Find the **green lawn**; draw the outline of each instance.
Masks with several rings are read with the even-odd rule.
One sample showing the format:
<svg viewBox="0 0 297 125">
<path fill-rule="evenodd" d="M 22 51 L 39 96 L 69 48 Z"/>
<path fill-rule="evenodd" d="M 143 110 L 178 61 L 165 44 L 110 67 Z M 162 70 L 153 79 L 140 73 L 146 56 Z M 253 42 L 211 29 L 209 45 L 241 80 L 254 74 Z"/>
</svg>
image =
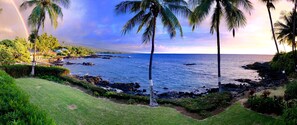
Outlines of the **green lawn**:
<svg viewBox="0 0 297 125">
<path fill-rule="evenodd" d="M 275 118 L 264 116 L 259 114 L 245 109 L 238 103 L 232 106 L 222 113 L 216 116 L 203 120 L 196 120 L 183 115 L 178 112 L 174 109 L 165 107 L 152 108 L 145 106 L 128 105 L 115 103 L 105 99 L 93 97 L 84 93 L 79 90 L 70 87 L 39 79 L 27 78 L 22 79 L 17 79 L 17 85 L 31 96 L 31 102 L 39 106 L 50 114 L 56 121 L 58 125 L 73 125 L 77 124 L 88 125 L 101 124 L 116 125 L 120 124 L 129 125 L 167 125 L 171 124 L 180 125 L 204 124 L 211 125 L 257 125 L 272 124 L 276 122 Z"/>
</svg>

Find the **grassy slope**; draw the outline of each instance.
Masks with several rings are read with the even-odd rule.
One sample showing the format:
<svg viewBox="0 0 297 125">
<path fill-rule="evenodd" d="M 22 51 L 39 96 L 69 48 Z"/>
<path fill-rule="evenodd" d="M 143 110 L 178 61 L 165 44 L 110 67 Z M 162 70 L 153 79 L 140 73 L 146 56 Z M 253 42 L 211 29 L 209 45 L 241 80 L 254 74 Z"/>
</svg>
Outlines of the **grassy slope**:
<svg viewBox="0 0 297 125">
<path fill-rule="evenodd" d="M 138 124 L 136 125 L 145 124 L 152 124 L 156 125 L 161 124 L 174 124 L 178 125 L 201 124 L 222 125 L 226 124 L 242 125 L 271 124 L 277 121 L 273 118 L 264 116 L 248 110 L 244 109 L 239 103 L 232 106 L 224 112 L 218 115 L 205 120 L 200 121 L 192 119 L 177 112 L 175 109 L 163 107 L 155 108 L 150 108 L 146 106 L 141 106 L 118 104 L 105 99 L 97 98 L 88 95 L 78 90 L 71 88 L 70 87 L 39 79 L 26 78 L 24 79 L 17 79 L 17 85 L 31 95 L 31 101 L 45 110 L 54 118 L 59 125 L 82 124 L 86 125 L 99 124 L 124 124 L 129 125 Z M 78 109 L 71 110 L 67 107 L 70 105 L 76 105 Z"/>
</svg>

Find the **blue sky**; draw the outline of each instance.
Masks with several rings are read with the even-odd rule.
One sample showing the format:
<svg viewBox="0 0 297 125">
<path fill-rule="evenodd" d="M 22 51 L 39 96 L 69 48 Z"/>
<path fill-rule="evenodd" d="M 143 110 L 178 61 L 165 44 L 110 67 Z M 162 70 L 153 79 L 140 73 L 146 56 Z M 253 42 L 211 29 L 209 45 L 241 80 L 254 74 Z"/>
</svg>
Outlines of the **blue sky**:
<svg viewBox="0 0 297 125">
<path fill-rule="evenodd" d="M 68 9 L 64 9 L 64 19 L 59 21 L 60 23 L 58 29 L 53 29 L 50 24 L 50 22 L 47 22 L 44 31 L 57 36 L 59 40 L 74 44 L 110 50 L 134 52 L 150 52 L 150 46 L 142 44 L 141 33 L 137 34 L 133 31 L 124 36 L 121 32 L 122 27 L 132 16 L 132 14 L 120 15 L 116 15 L 114 11 L 115 5 L 124 0 L 72 0 L 71 7 Z M 276 53 L 274 44 L 271 38 L 270 28 L 267 11 L 264 4 L 257 2 L 259 0 L 250 0 L 254 3 L 255 9 L 252 11 L 252 15 L 246 14 L 249 23 L 245 27 L 238 30 L 236 39 L 232 37 L 232 33 L 225 28 L 224 23 L 221 24 L 222 53 L 241 54 L 272 54 Z M 186 19 L 180 17 L 184 32 L 184 37 L 177 36 L 177 37 L 171 40 L 166 32 L 160 24 L 157 25 L 156 47 L 156 51 L 162 53 L 216 53 L 216 36 L 209 34 L 209 17 L 193 33 Z M 16 13 L 9 0 L 4 0 L 0 2 L 0 7 L 4 8 L 4 10 L 0 16 L 0 39 L 13 38 L 17 36 L 24 37 L 24 32 L 23 27 Z M 291 10 L 291 4 L 287 2 L 283 1 L 276 4 L 277 9 L 273 11 L 273 17 L 275 22 L 279 17 L 280 12 L 284 10 Z M 23 18 L 26 20 L 31 10 L 26 11 L 21 11 Z M 19 6 L 22 0 L 14 0 Z M 281 50 L 286 50 L 281 46 L 280 46 Z"/>
</svg>

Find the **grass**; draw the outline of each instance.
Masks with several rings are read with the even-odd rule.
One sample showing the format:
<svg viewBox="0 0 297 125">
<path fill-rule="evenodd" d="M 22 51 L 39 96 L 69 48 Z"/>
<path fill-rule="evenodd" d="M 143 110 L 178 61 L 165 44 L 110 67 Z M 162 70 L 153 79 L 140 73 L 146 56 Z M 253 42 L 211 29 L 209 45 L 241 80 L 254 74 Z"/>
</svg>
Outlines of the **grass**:
<svg viewBox="0 0 297 125">
<path fill-rule="evenodd" d="M 132 105 L 120 104 L 112 102 L 106 99 L 98 98 L 93 97 L 73 88 L 48 81 L 39 79 L 27 78 L 17 79 L 17 85 L 31 96 L 31 102 L 39 106 L 50 114 L 56 121 L 60 125 L 70 125 L 81 124 L 85 125 L 104 124 L 111 124 L 115 125 L 119 124 L 130 125 L 164 125 L 162 124 L 171 125 L 217 125 L 263 125 L 274 124 L 278 120 L 269 116 L 265 116 L 246 109 L 237 103 L 230 107 L 225 111 L 217 115 L 204 120 L 196 120 L 183 115 L 178 112 L 174 109 L 166 107 L 151 108 L 146 106 Z"/>
</svg>

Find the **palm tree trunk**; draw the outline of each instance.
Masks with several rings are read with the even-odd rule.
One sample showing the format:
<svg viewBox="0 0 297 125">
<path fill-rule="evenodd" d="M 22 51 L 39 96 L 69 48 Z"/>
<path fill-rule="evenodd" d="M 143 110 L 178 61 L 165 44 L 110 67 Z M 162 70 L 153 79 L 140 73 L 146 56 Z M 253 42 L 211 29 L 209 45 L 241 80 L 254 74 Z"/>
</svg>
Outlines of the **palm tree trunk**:
<svg viewBox="0 0 297 125">
<path fill-rule="evenodd" d="M 271 26 L 272 32 L 273 37 L 277 51 L 277 54 L 279 54 L 279 50 L 276 38 L 274 29 L 273 24 L 271 13 L 269 5 L 269 1 L 267 1 L 267 8 L 269 16 Z"/>
<path fill-rule="evenodd" d="M 39 28 L 40 30 L 41 23 L 39 23 L 37 28 L 35 32 L 37 33 L 35 33 L 34 46 L 34 52 L 32 64 L 31 76 L 35 76 L 35 72 L 36 60 L 36 48 L 37 50 L 36 45 L 36 40 L 38 36 Z"/>
<path fill-rule="evenodd" d="M 155 43 L 155 38 L 156 22 L 156 17 L 154 17 L 154 23 L 153 25 L 154 29 L 152 39 L 152 45 L 150 57 L 149 70 L 149 74 L 150 90 L 150 105 L 151 107 L 155 107 L 159 105 L 158 104 L 154 96 L 155 96 L 154 93 L 153 85 L 152 72 L 152 67 L 153 57 L 155 45 L 154 41 Z"/>
<path fill-rule="evenodd" d="M 297 73 L 297 64 L 296 60 L 297 62 L 296 58 L 297 60 L 296 55 L 296 44 L 295 40 L 296 32 L 296 6 L 297 8 L 296 4 L 296 0 L 294 0 L 294 4 L 293 15 L 293 42 L 292 40 L 293 44 L 293 50 L 294 58 L 293 56 L 294 60 L 295 66 L 294 68 Z"/>
<path fill-rule="evenodd" d="M 220 46 L 220 26 L 219 28 L 220 22 L 220 14 L 218 11 L 217 14 L 218 12 L 217 17 L 217 23 L 216 27 L 217 37 L 217 55 L 218 71 L 218 80 L 219 92 L 222 92 L 223 91 L 221 85 L 221 61 Z M 218 0 L 217 1 L 217 5 L 218 9 L 220 7 L 219 2 Z"/>
</svg>

